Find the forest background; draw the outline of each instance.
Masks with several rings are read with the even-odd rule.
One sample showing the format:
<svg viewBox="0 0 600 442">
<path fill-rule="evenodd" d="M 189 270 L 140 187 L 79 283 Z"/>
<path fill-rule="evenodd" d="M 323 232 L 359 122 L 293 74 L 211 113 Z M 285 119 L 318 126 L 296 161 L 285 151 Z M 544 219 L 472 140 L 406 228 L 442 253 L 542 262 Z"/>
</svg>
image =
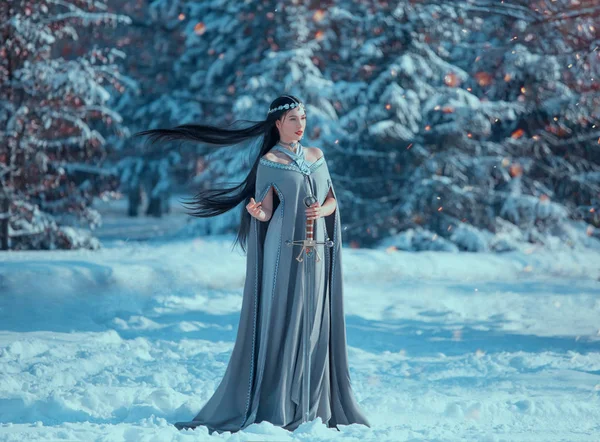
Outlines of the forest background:
<svg viewBox="0 0 600 442">
<path fill-rule="evenodd" d="M 522 250 L 533 245 L 546 248 L 598 247 L 600 235 L 599 21 L 600 7 L 595 1 L 393 1 L 350 0 L 308 1 L 60 0 L 10 0 L 0 4 L 0 249 L 101 248 L 93 230 L 102 225 L 102 216 L 93 206 L 94 199 L 126 198 L 128 216 L 162 216 L 172 210 L 171 195 L 191 193 L 217 182 L 237 182 L 247 176 L 254 152 L 251 145 L 218 150 L 204 145 L 148 146 L 130 136 L 139 130 L 193 123 L 224 125 L 240 119 L 262 121 L 273 98 L 287 92 L 305 101 L 309 121 L 303 145 L 320 147 L 326 155 L 343 209 L 344 241 L 352 247 L 380 247 L 405 250 L 496 251 Z M 189 219 L 185 232 L 192 235 L 228 234 L 237 231 L 241 207 L 211 219 Z"/>
</svg>

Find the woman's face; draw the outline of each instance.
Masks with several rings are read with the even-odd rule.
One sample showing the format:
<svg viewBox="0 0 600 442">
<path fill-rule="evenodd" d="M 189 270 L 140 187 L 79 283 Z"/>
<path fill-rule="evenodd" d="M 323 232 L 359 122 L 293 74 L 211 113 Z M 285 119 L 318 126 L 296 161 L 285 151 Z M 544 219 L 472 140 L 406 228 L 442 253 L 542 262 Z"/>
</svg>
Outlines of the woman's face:
<svg viewBox="0 0 600 442">
<path fill-rule="evenodd" d="M 276 120 L 276 125 L 279 130 L 281 141 L 288 143 L 295 141 L 299 141 L 302 137 L 304 133 L 306 125 L 306 114 L 303 107 L 299 107 L 291 110 L 283 115 L 281 120 Z"/>
</svg>

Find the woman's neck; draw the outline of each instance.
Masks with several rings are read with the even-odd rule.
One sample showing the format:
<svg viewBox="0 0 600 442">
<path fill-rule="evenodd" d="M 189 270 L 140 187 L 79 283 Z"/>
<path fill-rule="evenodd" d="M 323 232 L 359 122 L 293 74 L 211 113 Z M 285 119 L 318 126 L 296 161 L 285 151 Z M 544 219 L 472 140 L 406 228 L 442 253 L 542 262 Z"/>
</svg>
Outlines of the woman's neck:
<svg viewBox="0 0 600 442">
<path fill-rule="evenodd" d="M 285 142 L 279 139 L 278 144 L 294 153 L 296 152 L 297 148 L 298 141 L 292 141 L 288 143 Z"/>
</svg>

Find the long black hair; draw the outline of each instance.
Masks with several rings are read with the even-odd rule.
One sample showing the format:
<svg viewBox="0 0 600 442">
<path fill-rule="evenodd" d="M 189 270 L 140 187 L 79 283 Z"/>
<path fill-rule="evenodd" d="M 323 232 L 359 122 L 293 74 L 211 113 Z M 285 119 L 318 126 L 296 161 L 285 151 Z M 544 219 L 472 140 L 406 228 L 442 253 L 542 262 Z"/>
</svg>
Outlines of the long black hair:
<svg viewBox="0 0 600 442">
<path fill-rule="evenodd" d="M 260 151 L 246 179 L 235 187 L 216 187 L 201 190 L 186 204 L 192 206 L 192 211 L 187 213 L 193 217 L 207 218 L 222 214 L 236 207 L 242 202 L 246 205 L 250 202 L 250 198 L 255 196 L 256 176 L 260 158 L 270 150 L 280 139 L 279 131 L 275 124 L 276 120 L 282 120 L 290 110 L 289 105 L 288 109 L 284 108 L 268 113 L 265 121 L 253 122 L 250 126 L 239 129 L 231 129 L 209 125 L 193 124 L 187 124 L 168 129 L 152 129 L 136 133 L 135 136 L 148 136 L 151 143 L 166 141 L 196 141 L 219 147 L 238 144 L 249 139 L 264 136 Z M 239 243 L 245 252 L 251 217 L 247 210 L 241 210 L 241 220 L 236 240 L 233 245 Z M 270 105 L 269 110 L 296 103 L 301 103 L 300 99 L 290 95 L 282 95 L 274 100 Z"/>
</svg>

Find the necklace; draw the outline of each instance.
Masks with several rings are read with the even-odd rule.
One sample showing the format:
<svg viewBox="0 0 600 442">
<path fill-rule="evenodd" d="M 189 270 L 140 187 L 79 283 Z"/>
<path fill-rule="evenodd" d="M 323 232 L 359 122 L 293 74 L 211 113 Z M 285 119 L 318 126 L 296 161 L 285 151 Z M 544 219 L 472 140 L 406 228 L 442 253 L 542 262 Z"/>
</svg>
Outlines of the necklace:
<svg viewBox="0 0 600 442">
<path fill-rule="evenodd" d="M 278 144 L 284 147 L 288 150 L 294 153 L 299 153 L 299 145 L 300 145 L 299 141 L 293 141 L 290 143 L 284 143 L 280 140 L 279 139 Z"/>
<path fill-rule="evenodd" d="M 274 149 L 280 151 L 290 157 L 296 164 L 301 171 L 306 174 L 310 174 L 310 168 L 305 159 L 305 154 L 303 146 L 298 142 L 293 142 L 289 144 L 294 148 L 293 152 L 289 149 L 283 146 L 286 145 L 278 143 L 279 144 L 274 146 Z"/>
</svg>

